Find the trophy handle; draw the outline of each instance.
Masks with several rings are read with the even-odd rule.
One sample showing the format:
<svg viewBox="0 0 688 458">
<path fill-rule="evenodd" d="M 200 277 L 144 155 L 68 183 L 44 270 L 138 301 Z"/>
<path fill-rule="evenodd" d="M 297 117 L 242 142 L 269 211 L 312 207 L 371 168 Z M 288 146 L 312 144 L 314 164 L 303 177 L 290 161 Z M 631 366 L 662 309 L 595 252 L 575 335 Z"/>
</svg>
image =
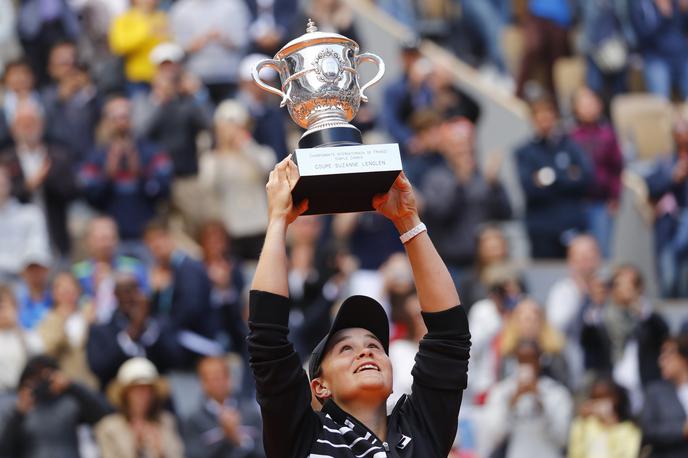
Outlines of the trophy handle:
<svg viewBox="0 0 688 458">
<path fill-rule="evenodd" d="M 378 68 L 377 74 L 367 83 L 361 87 L 360 92 L 360 97 L 363 102 L 368 102 L 368 97 L 363 93 L 366 89 L 380 81 L 383 76 L 385 72 L 385 66 L 384 62 L 380 57 L 375 54 L 371 53 L 365 53 L 358 55 L 357 62 L 363 62 L 368 61 L 376 64 Z"/>
<path fill-rule="evenodd" d="M 272 86 L 266 83 L 261 79 L 259 74 L 261 69 L 265 67 L 270 67 L 276 70 L 279 75 L 280 73 L 280 62 L 273 59 L 263 59 L 256 64 L 252 69 L 252 76 L 257 85 L 266 91 L 282 97 L 280 107 L 284 107 L 287 102 L 292 102 L 289 96 L 279 89 Z"/>
</svg>

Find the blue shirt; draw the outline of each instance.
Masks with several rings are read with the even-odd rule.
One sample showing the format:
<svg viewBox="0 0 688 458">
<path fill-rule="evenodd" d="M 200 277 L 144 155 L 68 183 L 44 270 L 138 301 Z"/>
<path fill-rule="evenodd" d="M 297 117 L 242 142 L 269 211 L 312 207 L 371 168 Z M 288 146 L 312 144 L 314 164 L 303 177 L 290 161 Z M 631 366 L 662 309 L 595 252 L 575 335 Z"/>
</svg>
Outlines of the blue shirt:
<svg viewBox="0 0 688 458">
<path fill-rule="evenodd" d="M 16 289 L 16 296 L 19 308 L 18 313 L 19 323 L 23 329 L 30 330 L 37 326 L 52 306 L 52 298 L 49 292 L 46 290 L 40 300 L 34 300 L 30 294 L 27 286 L 22 282 Z"/>
<path fill-rule="evenodd" d="M 535 16 L 553 21 L 563 26 L 569 26 L 572 22 L 572 11 L 568 0 L 529 0 L 529 12 Z"/>
</svg>

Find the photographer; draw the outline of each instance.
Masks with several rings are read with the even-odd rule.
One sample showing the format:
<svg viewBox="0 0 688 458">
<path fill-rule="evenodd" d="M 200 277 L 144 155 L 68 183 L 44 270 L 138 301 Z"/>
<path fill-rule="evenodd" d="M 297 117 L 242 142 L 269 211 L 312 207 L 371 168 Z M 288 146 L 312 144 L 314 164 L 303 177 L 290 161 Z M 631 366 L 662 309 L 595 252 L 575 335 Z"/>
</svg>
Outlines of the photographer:
<svg viewBox="0 0 688 458">
<path fill-rule="evenodd" d="M 16 458 L 51 457 L 80 457 L 77 433 L 77 428 L 81 423 L 94 424 L 107 414 L 109 409 L 105 401 L 92 391 L 68 379 L 58 368 L 57 362 L 52 358 L 45 356 L 37 356 L 29 360 L 20 377 L 16 406 L 10 415 L 0 435 L 0 455 Z"/>
</svg>

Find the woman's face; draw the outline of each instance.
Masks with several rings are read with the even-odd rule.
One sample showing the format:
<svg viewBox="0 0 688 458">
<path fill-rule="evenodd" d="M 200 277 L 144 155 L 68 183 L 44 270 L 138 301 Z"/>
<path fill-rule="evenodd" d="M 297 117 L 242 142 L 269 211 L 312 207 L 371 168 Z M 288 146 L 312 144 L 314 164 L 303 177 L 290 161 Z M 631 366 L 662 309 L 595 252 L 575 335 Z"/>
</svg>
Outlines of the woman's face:
<svg viewBox="0 0 688 458">
<path fill-rule="evenodd" d="M 53 283 L 53 296 L 55 303 L 65 305 L 77 305 L 80 295 L 79 287 L 74 278 L 69 275 L 61 275 L 56 277 Z"/>
<path fill-rule="evenodd" d="M 543 319 L 542 312 L 538 304 L 531 300 L 524 300 L 516 306 L 512 316 L 520 339 L 531 340 L 538 340 L 543 324 Z"/>
<path fill-rule="evenodd" d="M 137 417 L 145 417 L 149 411 L 153 403 L 155 395 L 154 388 L 150 385 L 135 385 L 127 388 L 125 393 L 126 403 L 130 416 Z"/>
<path fill-rule="evenodd" d="M 593 123 L 598 121 L 601 115 L 602 109 L 602 105 L 597 95 L 589 89 L 584 88 L 577 91 L 574 101 L 574 112 L 579 122 L 586 123 Z"/>
<path fill-rule="evenodd" d="M 507 243 L 501 232 L 496 229 L 489 229 L 480 235 L 478 249 L 478 257 L 483 265 L 489 265 L 506 260 L 508 256 L 508 250 Z"/>
</svg>

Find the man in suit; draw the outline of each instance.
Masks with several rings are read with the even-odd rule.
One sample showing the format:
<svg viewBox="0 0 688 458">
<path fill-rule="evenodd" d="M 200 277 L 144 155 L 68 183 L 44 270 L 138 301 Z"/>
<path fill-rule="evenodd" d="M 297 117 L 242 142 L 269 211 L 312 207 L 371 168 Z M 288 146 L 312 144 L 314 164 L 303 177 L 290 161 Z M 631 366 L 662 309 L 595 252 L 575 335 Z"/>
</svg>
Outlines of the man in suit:
<svg viewBox="0 0 688 458">
<path fill-rule="evenodd" d="M 652 447 L 652 458 L 676 458 L 688 456 L 688 334 L 682 334 L 678 337 L 668 339 L 663 345 L 659 360 L 663 380 L 656 382 L 649 386 L 645 396 L 645 402 L 640 421 L 645 442 Z"/>
<path fill-rule="evenodd" d="M 150 302 L 146 296 L 137 277 L 133 273 L 121 272 L 116 274 L 114 292 L 117 303 L 117 308 L 108 323 L 92 325 L 89 330 L 87 345 L 87 359 L 90 369 L 98 378 L 101 384 L 101 388 L 105 389 L 110 381 L 114 379 L 120 366 L 127 360 L 133 357 L 145 357 L 152 361 L 160 372 L 176 367 L 185 357 L 184 351 L 179 344 L 173 328 L 152 316 Z"/>
<path fill-rule="evenodd" d="M 144 240 L 155 262 L 149 276 L 152 293 L 152 314 L 159 320 L 174 329 L 178 340 L 187 353 L 185 360 L 178 365 L 179 369 L 190 369 L 197 356 L 208 356 L 222 354 L 222 347 L 215 340 L 217 332 L 215 313 L 210 302 L 212 286 L 204 265 L 177 248 L 167 223 L 163 221 L 154 221 L 147 226 L 144 235 Z"/>
<path fill-rule="evenodd" d="M 198 363 L 197 372 L 203 391 L 203 402 L 184 424 L 184 434 L 186 451 L 189 458 L 203 457 L 214 458 L 256 458 L 264 456 L 261 445 L 260 434 L 260 416 L 255 401 L 238 399 L 233 392 L 233 383 L 227 361 L 220 357 L 205 357 Z"/>
</svg>

